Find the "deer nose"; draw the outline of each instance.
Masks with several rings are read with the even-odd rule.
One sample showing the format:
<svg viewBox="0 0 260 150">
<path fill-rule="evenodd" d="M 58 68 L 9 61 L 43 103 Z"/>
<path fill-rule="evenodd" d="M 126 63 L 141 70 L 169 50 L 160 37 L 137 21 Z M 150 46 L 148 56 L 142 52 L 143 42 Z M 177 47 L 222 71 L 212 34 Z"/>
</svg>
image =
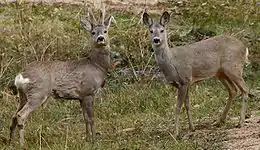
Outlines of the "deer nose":
<svg viewBox="0 0 260 150">
<path fill-rule="evenodd" d="M 105 40 L 106 39 L 102 36 L 100 36 L 97 38 L 97 42 L 101 42 Z"/>
<path fill-rule="evenodd" d="M 158 38 L 154 38 L 153 41 L 156 45 L 157 44 L 161 42 L 162 41 Z"/>
</svg>

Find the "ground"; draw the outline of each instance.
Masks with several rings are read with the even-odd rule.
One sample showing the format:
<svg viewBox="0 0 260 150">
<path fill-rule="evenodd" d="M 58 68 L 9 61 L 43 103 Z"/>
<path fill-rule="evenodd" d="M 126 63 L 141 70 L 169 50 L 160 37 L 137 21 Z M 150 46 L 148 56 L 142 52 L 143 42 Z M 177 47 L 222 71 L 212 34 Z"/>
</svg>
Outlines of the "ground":
<svg viewBox="0 0 260 150">
<path fill-rule="evenodd" d="M 255 115 L 257 114 L 252 114 L 251 118 L 246 119 L 244 126 L 240 128 L 237 128 L 233 126 L 229 128 L 226 127 L 222 128 L 207 130 L 203 129 L 197 130 L 185 136 L 185 138 L 190 139 L 200 139 L 210 141 L 209 143 L 212 144 L 212 145 L 207 145 L 208 150 L 213 148 L 210 146 L 214 145 L 214 149 L 218 144 L 222 149 L 239 150 L 259 150 L 260 148 L 260 120 L 260 116 Z M 238 119 L 239 118 L 233 118 L 237 123 Z"/>
<path fill-rule="evenodd" d="M 249 47 L 250 52 L 251 68 L 245 67 L 244 77 L 250 90 L 250 95 L 247 102 L 249 116 L 241 129 L 236 127 L 240 113 L 241 98 L 237 99 L 229 112 L 226 124 L 219 128 L 214 127 L 211 123 L 217 120 L 226 102 L 228 94 L 221 84 L 215 79 L 204 81 L 191 87 L 190 94 L 192 108 L 191 112 L 196 129 L 193 133 L 188 130 L 188 124 L 184 109 L 181 114 L 181 140 L 175 140 L 172 135 L 174 135 L 174 113 L 176 98 L 176 89 L 166 85 L 152 74 L 148 77 L 129 75 L 129 70 L 136 73 L 151 72 L 156 66 L 150 50 L 148 32 L 140 22 L 140 18 L 136 15 L 143 9 L 143 5 L 112 5 L 111 9 L 117 20 L 117 26 L 111 28 L 111 41 L 113 50 L 119 51 L 130 62 L 127 66 L 122 65 L 113 73 L 109 74 L 108 84 L 97 97 L 95 101 L 95 115 L 96 127 L 100 134 L 95 144 L 91 145 L 85 142 L 84 122 L 78 102 L 57 100 L 50 98 L 47 104 L 37 110 L 30 116 L 26 126 L 26 139 L 30 149 L 233 149 L 249 149 L 260 150 L 260 71 L 260 59 L 259 44 L 260 26 L 259 19 L 256 15 L 259 8 L 248 3 L 240 4 L 224 1 L 216 1 L 212 0 L 205 2 L 185 1 L 178 1 L 166 7 L 162 4 L 154 6 L 149 6 L 149 12 L 157 15 L 164 10 L 172 11 L 169 39 L 170 44 L 181 45 L 200 40 L 207 36 L 212 36 L 208 30 L 213 31 L 213 34 L 229 33 L 243 40 Z M 18 105 L 18 99 L 9 88 L 15 76 L 25 65 L 34 60 L 47 60 L 58 59 L 62 60 L 75 59 L 84 56 L 87 41 L 86 34 L 81 28 L 78 21 L 79 14 L 87 14 L 82 6 L 58 5 L 49 6 L 43 5 L 22 5 L 8 5 L 0 8 L 0 32 L 4 34 L 1 38 L 0 65 L 0 100 L 1 104 L 0 117 L 0 149 L 8 149 L 8 138 L 10 120 Z M 18 148 L 18 138 L 16 134 L 15 143 Z M 201 28 L 207 31 L 202 33 Z M 196 35 L 191 32 L 195 31 Z"/>
<path fill-rule="evenodd" d="M 260 117 L 258 116 L 252 116 L 252 117 L 246 120 L 245 126 L 239 129 L 232 129 L 226 130 L 228 137 L 229 140 L 228 140 L 224 142 L 227 146 L 230 149 L 234 149 L 255 150 L 259 150 L 260 148 L 260 127 L 259 122 L 260 124 Z"/>
</svg>

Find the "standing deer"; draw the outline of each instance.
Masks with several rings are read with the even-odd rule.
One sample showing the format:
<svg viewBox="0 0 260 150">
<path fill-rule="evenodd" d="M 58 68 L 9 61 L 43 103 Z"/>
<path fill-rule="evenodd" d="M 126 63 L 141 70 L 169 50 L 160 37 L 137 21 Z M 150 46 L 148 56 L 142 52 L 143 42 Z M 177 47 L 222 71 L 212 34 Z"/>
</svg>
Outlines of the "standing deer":
<svg viewBox="0 0 260 150">
<path fill-rule="evenodd" d="M 248 94 L 248 89 L 242 77 L 243 67 L 248 58 L 248 50 L 241 41 L 233 37 L 223 35 L 221 36 L 216 36 L 206 40 L 201 41 L 188 45 L 169 48 L 167 38 L 166 26 L 169 22 L 170 16 L 168 12 L 164 12 L 161 17 L 159 22 L 154 23 L 152 18 L 148 14 L 147 12 L 143 12 L 143 22 L 149 29 L 151 34 L 152 46 L 155 52 L 155 58 L 160 69 L 169 83 L 178 89 L 177 102 L 175 112 L 175 137 L 179 137 L 179 122 L 180 110 L 184 102 L 184 104 L 189 123 L 190 130 L 195 130 L 190 113 L 190 108 L 189 95 L 188 91 L 190 86 L 194 83 L 214 76 L 218 78 L 227 89 L 229 94 L 229 98 L 221 116 L 220 115 L 219 121 L 214 124 L 219 126 L 224 123 L 230 108 L 236 96 L 239 89 L 242 93 L 242 101 L 241 114 L 239 124 L 241 126 L 245 119 L 246 105 L 245 101 Z"/>
<path fill-rule="evenodd" d="M 92 48 L 89 56 L 79 60 L 69 61 L 39 61 L 33 62 L 26 67 L 25 71 L 17 75 L 15 79 L 15 85 L 18 91 L 20 99 L 20 104 L 18 109 L 12 119 L 10 127 L 10 144 L 13 138 L 16 126 L 18 126 L 21 146 L 23 147 L 25 142 L 24 139 L 24 126 L 29 114 L 42 104 L 51 95 L 66 99 L 74 99 L 79 100 L 82 108 L 84 118 L 86 125 L 87 139 L 92 143 L 95 139 L 95 132 L 93 116 L 93 100 L 96 91 L 103 86 L 107 73 L 120 59 L 120 55 L 110 52 L 110 47 L 108 33 L 108 29 L 114 18 L 111 16 L 105 19 L 105 10 L 101 10 L 100 21 L 97 22 L 91 10 L 89 8 L 88 16 L 89 16 L 88 20 L 81 20 L 80 22 L 84 29 L 91 33 L 92 41 Z"/>
</svg>

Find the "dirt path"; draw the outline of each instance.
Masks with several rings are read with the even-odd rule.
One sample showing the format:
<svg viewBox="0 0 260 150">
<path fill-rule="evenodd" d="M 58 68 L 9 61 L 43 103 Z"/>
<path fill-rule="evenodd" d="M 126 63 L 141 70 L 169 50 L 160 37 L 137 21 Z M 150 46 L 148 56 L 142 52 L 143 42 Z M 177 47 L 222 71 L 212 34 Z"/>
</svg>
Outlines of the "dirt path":
<svg viewBox="0 0 260 150">
<path fill-rule="evenodd" d="M 228 140 L 223 142 L 229 149 L 251 150 L 260 150 L 260 116 L 252 116 L 252 117 L 246 120 L 245 126 L 238 128 L 230 129 L 225 132 L 227 132 Z"/>
<path fill-rule="evenodd" d="M 239 150 L 260 150 L 260 116 L 258 116 L 254 114 L 248 119 L 246 119 L 244 126 L 240 128 L 235 128 L 234 124 L 238 122 L 238 118 L 232 119 L 233 125 L 227 125 L 227 126 L 220 128 L 204 129 L 213 125 L 204 125 L 202 128 L 195 131 L 187 135 L 185 135 L 184 140 L 191 140 L 198 144 L 199 148 L 206 149 L 218 149 Z"/>
</svg>

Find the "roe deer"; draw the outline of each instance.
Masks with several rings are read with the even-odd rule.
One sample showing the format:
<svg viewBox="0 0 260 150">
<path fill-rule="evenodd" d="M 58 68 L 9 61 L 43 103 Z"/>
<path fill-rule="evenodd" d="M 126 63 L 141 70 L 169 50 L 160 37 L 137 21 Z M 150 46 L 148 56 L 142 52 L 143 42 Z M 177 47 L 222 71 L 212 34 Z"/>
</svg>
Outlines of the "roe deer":
<svg viewBox="0 0 260 150">
<path fill-rule="evenodd" d="M 143 22 L 149 29 L 151 34 L 152 46 L 155 52 L 155 58 L 160 69 L 169 83 L 178 89 L 177 102 L 175 112 L 175 137 L 179 137 L 179 122 L 180 110 L 183 104 L 184 103 L 189 123 L 189 127 L 191 130 L 195 130 L 191 117 L 190 110 L 190 106 L 188 88 L 194 83 L 214 76 L 218 78 L 227 89 L 229 94 L 229 99 L 218 122 L 214 123 L 218 126 L 225 122 L 226 117 L 239 89 L 242 93 L 242 101 L 241 114 L 239 124 L 241 126 L 245 119 L 246 103 L 245 103 L 248 93 L 248 89 L 242 77 L 243 67 L 248 58 L 248 50 L 242 42 L 234 37 L 222 35 L 223 36 L 217 36 L 204 40 L 188 45 L 169 48 L 167 38 L 166 26 L 170 18 L 169 12 L 164 12 L 161 17 L 159 22 L 154 23 L 152 18 L 148 14 L 147 12 L 143 12 Z"/>
<path fill-rule="evenodd" d="M 103 86 L 107 73 L 120 59 L 120 54 L 110 53 L 110 47 L 108 33 L 108 29 L 114 18 L 111 16 L 105 19 L 105 14 L 104 10 L 101 11 L 100 20 L 101 21 L 97 22 L 91 10 L 89 8 L 88 16 L 88 20 L 80 20 L 82 26 L 91 34 L 92 40 L 92 48 L 88 56 L 79 60 L 69 61 L 39 61 L 33 62 L 26 67 L 25 71 L 17 75 L 15 79 L 15 85 L 19 93 L 20 101 L 19 107 L 12 119 L 10 127 L 10 144 L 13 138 L 16 125 L 19 129 L 20 143 L 23 148 L 24 144 L 24 126 L 29 114 L 42 104 L 46 100 L 48 96 L 52 95 L 66 99 L 75 99 L 80 101 L 84 118 L 86 125 L 87 139 L 92 142 L 95 140 L 95 133 L 93 115 L 93 100 L 96 91 Z"/>
</svg>

